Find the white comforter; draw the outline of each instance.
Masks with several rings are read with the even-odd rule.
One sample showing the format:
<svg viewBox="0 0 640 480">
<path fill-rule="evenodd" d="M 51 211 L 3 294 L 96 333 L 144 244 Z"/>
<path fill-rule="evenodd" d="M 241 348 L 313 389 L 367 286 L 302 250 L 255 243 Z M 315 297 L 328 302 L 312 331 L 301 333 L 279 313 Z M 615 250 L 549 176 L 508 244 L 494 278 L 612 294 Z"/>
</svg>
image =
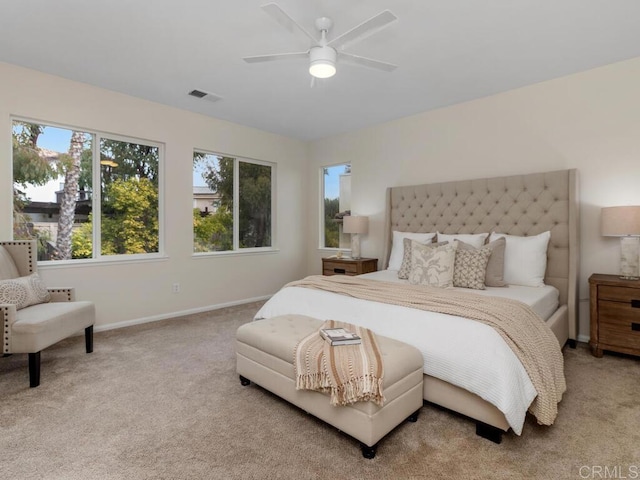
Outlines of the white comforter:
<svg viewBox="0 0 640 480">
<path fill-rule="evenodd" d="M 378 334 L 399 340 L 415 346 L 422 352 L 424 359 L 424 372 L 474 393 L 494 405 L 503 413 L 514 432 L 520 436 L 528 407 L 537 394 L 522 364 L 496 331 L 490 326 L 465 318 L 357 299 L 328 292 L 299 287 L 286 287 L 276 293 L 256 314 L 255 319 L 269 318 L 288 313 L 302 314 L 322 319 L 334 319 L 364 326 L 371 329 Z M 517 294 L 520 289 L 531 289 L 535 287 L 516 288 L 500 288 L 500 296 L 518 296 L 522 299 L 533 296 L 537 299 L 526 302 L 540 304 L 541 291 Z M 381 272 L 372 277 L 387 280 Z M 549 307 L 547 301 L 542 303 Z M 548 290 L 554 287 L 543 287 Z M 555 296 L 557 306 L 557 290 Z"/>
</svg>

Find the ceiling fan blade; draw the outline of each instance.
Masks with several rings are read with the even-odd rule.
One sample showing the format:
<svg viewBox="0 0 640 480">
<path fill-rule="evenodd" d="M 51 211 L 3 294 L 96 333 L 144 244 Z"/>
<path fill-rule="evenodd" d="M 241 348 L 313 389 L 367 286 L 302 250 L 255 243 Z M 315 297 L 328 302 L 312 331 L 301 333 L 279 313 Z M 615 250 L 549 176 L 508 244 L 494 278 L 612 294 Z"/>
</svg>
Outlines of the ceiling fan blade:
<svg viewBox="0 0 640 480">
<path fill-rule="evenodd" d="M 340 52 L 338 57 L 339 61 L 343 61 L 347 63 L 363 66 L 383 71 L 390 72 L 396 69 L 397 65 L 368 58 L 351 54 L 350 53 Z"/>
<path fill-rule="evenodd" d="M 328 42 L 328 45 L 334 48 L 339 49 L 345 48 L 349 44 L 359 41 L 375 33 L 388 25 L 398 18 L 388 10 L 385 10 L 359 25 Z"/>
<path fill-rule="evenodd" d="M 318 43 L 318 39 L 311 34 L 285 12 L 281 8 L 280 6 L 275 3 L 269 3 L 261 6 L 261 8 L 275 20 L 292 33 L 295 33 L 296 29 L 304 34 L 316 44 Z"/>
<path fill-rule="evenodd" d="M 295 52 L 293 53 L 273 54 L 263 55 L 244 57 L 243 60 L 248 63 L 256 63 L 272 61 L 288 59 L 309 59 L 308 52 Z"/>
</svg>

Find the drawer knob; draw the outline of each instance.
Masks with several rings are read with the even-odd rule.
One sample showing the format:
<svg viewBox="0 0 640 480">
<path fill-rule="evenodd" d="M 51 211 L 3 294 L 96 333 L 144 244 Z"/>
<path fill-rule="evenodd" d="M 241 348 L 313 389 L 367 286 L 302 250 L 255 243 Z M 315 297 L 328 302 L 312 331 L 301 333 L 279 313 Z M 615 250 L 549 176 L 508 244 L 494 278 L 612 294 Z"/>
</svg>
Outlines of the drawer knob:
<svg viewBox="0 0 640 480">
<path fill-rule="evenodd" d="M 347 271 L 343 268 L 334 268 L 334 273 L 341 274 L 345 274 L 346 272 Z"/>
<path fill-rule="evenodd" d="M 631 329 L 634 331 L 640 331 L 640 323 L 634 323 L 636 322 L 632 323 L 631 324 Z"/>
<path fill-rule="evenodd" d="M 631 302 L 631 307 L 634 308 L 640 308 L 640 300 L 634 299 L 632 299 Z"/>
</svg>

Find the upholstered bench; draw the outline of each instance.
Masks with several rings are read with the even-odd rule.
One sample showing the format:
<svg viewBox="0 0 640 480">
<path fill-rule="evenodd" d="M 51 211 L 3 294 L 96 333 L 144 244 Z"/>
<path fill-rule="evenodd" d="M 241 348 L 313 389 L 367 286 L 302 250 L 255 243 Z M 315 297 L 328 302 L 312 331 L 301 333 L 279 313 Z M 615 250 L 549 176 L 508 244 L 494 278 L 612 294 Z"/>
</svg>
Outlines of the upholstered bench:
<svg viewBox="0 0 640 480">
<path fill-rule="evenodd" d="M 375 456 L 378 441 L 406 419 L 415 422 L 423 402 L 423 356 L 416 348 L 390 338 L 376 336 L 382 354 L 384 368 L 383 393 L 386 399 L 382 408 L 372 402 L 360 402 L 347 406 L 331 406 L 328 394 L 305 390 L 296 390 L 295 383 L 293 360 L 296 345 L 300 340 L 318 329 L 323 322 L 318 319 L 300 315 L 285 315 L 267 319 L 255 321 L 243 325 L 237 330 L 236 341 L 237 372 L 243 385 L 249 385 L 251 381 L 360 441 L 363 456 L 370 459 Z"/>
</svg>

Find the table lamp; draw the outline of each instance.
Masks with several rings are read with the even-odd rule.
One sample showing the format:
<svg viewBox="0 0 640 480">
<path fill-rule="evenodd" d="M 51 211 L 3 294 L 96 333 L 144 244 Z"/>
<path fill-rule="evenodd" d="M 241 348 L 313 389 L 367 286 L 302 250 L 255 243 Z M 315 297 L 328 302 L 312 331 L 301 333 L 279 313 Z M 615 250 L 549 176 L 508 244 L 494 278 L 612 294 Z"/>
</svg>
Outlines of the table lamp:
<svg viewBox="0 0 640 480">
<path fill-rule="evenodd" d="M 640 206 L 617 206 L 615 207 L 606 207 L 602 208 L 601 217 L 601 231 L 603 236 L 616 236 L 621 238 L 621 263 L 620 278 L 627 279 L 638 280 L 640 273 L 639 263 L 640 251 Z"/>
<path fill-rule="evenodd" d="M 360 253 L 360 234 L 366 234 L 368 231 L 368 217 L 364 216 L 343 216 L 343 232 L 351 234 L 351 254 L 352 258 L 357 259 L 361 258 Z"/>
</svg>

